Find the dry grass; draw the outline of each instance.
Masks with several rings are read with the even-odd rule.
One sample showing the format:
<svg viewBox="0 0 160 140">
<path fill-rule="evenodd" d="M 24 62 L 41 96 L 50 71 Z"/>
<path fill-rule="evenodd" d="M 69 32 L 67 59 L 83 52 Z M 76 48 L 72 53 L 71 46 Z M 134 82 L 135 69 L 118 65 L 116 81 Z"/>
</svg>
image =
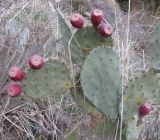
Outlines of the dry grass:
<svg viewBox="0 0 160 140">
<path fill-rule="evenodd" d="M 0 81 L 1 94 L 0 105 L 0 139 L 5 140 L 13 139 L 14 140 L 51 140 L 55 139 L 58 140 L 62 139 L 79 126 L 82 121 L 90 121 L 91 118 L 78 108 L 68 93 L 65 93 L 60 102 L 54 102 L 54 98 L 49 98 L 43 101 L 30 99 L 23 96 L 18 98 L 11 98 L 5 95 L 5 86 L 8 81 L 6 74 L 9 68 L 13 65 L 21 66 L 26 69 L 28 68 L 27 61 L 28 57 L 36 53 L 43 55 L 46 57 L 51 56 L 55 59 L 59 59 L 69 65 L 69 59 L 61 45 L 57 43 L 58 35 L 58 25 L 56 12 L 53 9 L 53 7 L 59 7 L 66 16 L 66 19 L 74 10 L 82 11 L 82 7 L 76 7 L 79 9 L 73 9 L 72 4 L 68 1 L 63 1 L 58 4 L 54 1 L 41 0 L 26 1 L 28 0 L 1 0 L 0 3 L 0 73 Z M 122 17 L 120 21 L 118 19 L 117 22 L 116 31 L 114 37 L 117 41 L 117 46 L 116 50 L 119 55 L 123 65 L 124 71 L 124 86 L 128 81 L 128 80 L 136 75 L 139 75 L 142 71 L 147 70 L 149 66 L 148 59 L 149 48 L 151 47 L 149 39 L 154 28 L 159 19 L 159 11 L 155 14 L 148 4 L 148 7 L 135 9 Z M 144 131 L 140 137 L 140 140 L 144 139 L 145 137 L 149 137 L 148 134 L 153 138 L 158 140 L 158 136 L 160 132 L 159 125 L 160 121 L 156 111 L 145 121 L 146 123 Z M 136 7 L 140 7 L 143 3 L 139 3 Z M 151 135 L 153 131 L 158 135 Z M 48 4 L 52 2 L 52 5 Z"/>
</svg>

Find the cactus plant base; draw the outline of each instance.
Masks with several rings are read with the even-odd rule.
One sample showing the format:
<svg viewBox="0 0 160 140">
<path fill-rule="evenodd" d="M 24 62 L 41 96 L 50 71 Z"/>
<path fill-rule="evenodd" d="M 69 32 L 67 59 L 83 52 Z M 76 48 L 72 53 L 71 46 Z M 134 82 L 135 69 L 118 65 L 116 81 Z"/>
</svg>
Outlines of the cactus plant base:
<svg viewBox="0 0 160 140">
<path fill-rule="evenodd" d="M 67 140 L 72 140 L 70 139 L 79 140 L 105 140 L 109 138 L 112 139 L 115 137 L 116 129 L 116 122 L 110 122 L 110 121 L 105 119 L 105 118 L 101 116 L 103 115 L 94 115 L 96 116 L 92 116 L 92 119 L 88 121 L 83 122 L 74 132 L 69 135 Z"/>
</svg>

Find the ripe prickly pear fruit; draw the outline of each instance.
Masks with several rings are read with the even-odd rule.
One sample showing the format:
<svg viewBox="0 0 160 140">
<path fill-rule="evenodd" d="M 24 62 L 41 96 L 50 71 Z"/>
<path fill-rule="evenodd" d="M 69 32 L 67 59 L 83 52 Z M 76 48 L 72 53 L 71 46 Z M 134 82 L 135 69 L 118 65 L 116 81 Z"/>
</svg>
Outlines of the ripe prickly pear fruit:
<svg viewBox="0 0 160 140">
<path fill-rule="evenodd" d="M 12 83 L 8 85 L 7 88 L 7 92 L 9 96 L 14 97 L 20 96 L 22 92 L 22 86 L 20 84 L 16 83 Z"/>
<path fill-rule="evenodd" d="M 139 114 L 140 116 L 144 116 L 148 114 L 149 114 L 149 113 L 151 110 L 151 106 L 147 103 L 143 104 L 139 107 Z"/>
<path fill-rule="evenodd" d="M 98 32 L 104 37 L 108 37 L 112 35 L 113 31 L 113 27 L 111 25 L 103 23 L 101 23 L 98 27 Z"/>
<path fill-rule="evenodd" d="M 21 68 L 14 66 L 15 67 L 11 67 L 9 70 L 8 74 L 10 78 L 11 79 L 15 81 L 19 81 L 23 79 L 25 75 L 25 71 Z"/>
<path fill-rule="evenodd" d="M 36 70 L 41 69 L 44 65 L 45 61 L 44 63 L 44 58 L 41 56 L 37 55 L 33 55 L 29 60 L 29 65 L 32 69 Z"/>
<path fill-rule="evenodd" d="M 71 22 L 72 26 L 78 29 L 82 29 L 84 25 L 84 17 L 78 13 L 76 13 L 72 15 L 70 19 L 70 24 Z"/>
<path fill-rule="evenodd" d="M 102 10 L 98 9 L 94 9 L 91 14 L 91 21 L 94 26 L 98 26 L 103 20 L 104 16 Z"/>
</svg>

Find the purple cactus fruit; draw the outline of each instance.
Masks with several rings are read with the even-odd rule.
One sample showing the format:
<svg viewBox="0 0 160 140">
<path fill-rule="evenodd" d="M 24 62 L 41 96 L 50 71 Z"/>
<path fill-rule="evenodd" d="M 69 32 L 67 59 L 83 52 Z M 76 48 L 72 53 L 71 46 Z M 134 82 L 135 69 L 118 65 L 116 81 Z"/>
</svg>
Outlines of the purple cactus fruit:
<svg viewBox="0 0 160 140">
<path fill-rule="evenodd" d="M 14 97 L 20 96 L 22 92 L 22 86 L 20 84 L 16 83 L 12 83 L 8 85 L 7 88 L 7 92 L 9 96 Z"/>
<path fill-rule="evenodd" d="M 29 65 L 32 69 L 36 70 L 41 69 L 44 65 L 45 61 L 44 63 L 44 58 L 41 56 L 37 55 L 33 55 L 29 60 Z"/>
<path fill-rule="evenodd" d="M 25 71 L 21 68 L 14 66 L 15 67 L 11 67 L 9 70 L 8 74 L 10 78 L 11 79 L 15 81 L 19 81 L 23 79 L 25 75 Z"/>
<path fill-rule="evenodd" d="M 76 13 L 72 15 L 70 19 L 70 24 L 71 22 L 72 26 L 78 29 L 82 29 L 84 25 L 84 17 L 78 13 Z"/>
<path fill-rule="evenodd" d="M 98 32 L 104 37 L 108 37 L 112 35 L 113 31 L 113 27 L 110 25 L 105 23 L 101 23 L 98 27 Z"/>
<path fill-rule="evenodd" d="M 144 116 L 150 113 L 151 110 L 151 106 L 147 103 L 143 104 L 139 107 L 139 114 L 140 116 Z"/>
<path fill-rule="evenodd" d="M 102 10 L 98 9 L 94 9 L 91 14 L 91 21 L 94 26 L 98 26 L 103 20 L 104 16 Z"/>
</svg>

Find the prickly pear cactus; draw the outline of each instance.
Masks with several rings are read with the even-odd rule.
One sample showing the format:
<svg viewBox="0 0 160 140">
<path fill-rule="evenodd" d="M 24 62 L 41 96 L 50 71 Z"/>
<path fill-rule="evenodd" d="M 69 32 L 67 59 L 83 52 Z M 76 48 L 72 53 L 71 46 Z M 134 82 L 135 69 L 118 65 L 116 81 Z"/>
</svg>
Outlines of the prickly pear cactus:
<svg viewBox="0 0 160 140">
<path fill-rule="evenodd" d="M 156 28 L 153 35 L 152 40 L 152 44 L 153 42 L 151 49 L 151 55 L 150 53 L 151 57 L 151 63 L 153 68 L 160 70 L 160 23 Z"/>
<path fill-rule="evenodd" d="M 81 85 L 85 95 L 91 103 L 92 103 L 102 112 L 106 115 L 108 119 L 110 119 L 115 120 L 118 116 L 118 107 L 120 99 L 121 89 L 121 71 L 120 62 L 118 58 L 111 48 L 107 47 L 98 47 L 94 49 L 93 49 L 89 55 L 86 59 L 83 66 L 82 67 L 80 81 L 81 81 Z"/>
<path fill-rule="evenodd" d="M 88 25 L 82 29 L 80 30 L 76 30 L 74 34 L 69 25 L 66 21 L 63 15 L 60 11 L 58 11 L 59 19 L 59 29 L 60 31 L 63 44 L 64 45 L 67 52 L 68 52 L 68 46 L 70 46 L 71 55 L 72 57 L 72 61 L 77 64 L 82 64 L 86 56 L 89 52 L 89 51 L 98 46 L 105 45 L 109 45 L 109 46 L 113 45 L 113 41 L 111 37 L 105 38 L 99 35 L 98 31 L 90 25 Z"/>
<path fill-rule="evenodd" d="M 140 105 L 146 102 L 155 103 L 153 104 L 160 102 L 160 95 L 159 97 L 160 88 L 159 90 L 160 81 L 158 77 L 158 74 L 152 69 L 148 71 L 143 73 L 140 77 L 136 78 L 133 80 L 129 82 L 128 86 L 125 91 L 124 100 L 124 120 L 128 120 L 129 119 L 133 117 L 131 116 L 137 115 L 138 117 L 138 113 L 139 107 Z"/>
<path fill-rule="evenodd" d="M 50 61 L 46 62 L 45 66 L 39 70 L 35 70 L 29 69 L 25 78 L 23 81 L 23 90 L 25 95 L 37 98 L 42 97 L 53 96 L 56 98 L 61 97 L 62 94 L 68 89 L 72 87 L 72 83 L 70 79 L 70 75 L 68 70 L 66 66 L 62 63 L 54 60 L 48 60 Z"/>
</svg>

